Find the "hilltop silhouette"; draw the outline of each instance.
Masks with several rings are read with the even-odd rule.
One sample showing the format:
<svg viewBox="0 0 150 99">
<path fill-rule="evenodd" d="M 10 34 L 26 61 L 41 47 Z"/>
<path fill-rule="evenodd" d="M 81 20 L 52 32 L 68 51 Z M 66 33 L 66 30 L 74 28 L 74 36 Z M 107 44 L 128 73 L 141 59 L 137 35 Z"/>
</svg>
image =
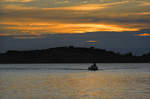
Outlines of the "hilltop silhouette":
<svg viewBox="0 0 150 99">
<path fill-rule="evenodd" d="M 68 46 L 70 47 L 59 47 L 46 49 L 40 50 L 36 50 L 20 51 L 12 50 L 8 51 L 5 53 L 0 54 L 0 63 L 94 63 L 92 62 L 101 63 L 149 63 L 150 61 L 150 53 L 142 55 L 143 56 L 136 56 L 132 55 L 132 53 L 121 54 L 113 52 L 114 51 L 108 51 L 104 49 L 99 49 L 92 47 L 88 48 L 78 47 Z"/>
</svg>

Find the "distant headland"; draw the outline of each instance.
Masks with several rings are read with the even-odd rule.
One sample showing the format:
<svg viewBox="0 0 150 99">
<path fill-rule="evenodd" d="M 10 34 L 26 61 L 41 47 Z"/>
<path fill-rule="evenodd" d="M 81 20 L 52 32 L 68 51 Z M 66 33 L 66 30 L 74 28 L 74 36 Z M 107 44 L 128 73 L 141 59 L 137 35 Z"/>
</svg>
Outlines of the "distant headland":
<svg viewBox="0 0 150 99">
<path fill-rule="evenodd" d="M 20 51 L 12 50 L 8 51 L 5 53 L 1 53 L 0 56 L 0 62 L 1 64 L 10 63 L 94 63 L 92 62 L 101 63 L 150 63 L 150 53 L 144 54 L 140 56 L 135 56 L 131 53 L 122 54 L 113 52 L 114 51 L 108 51 L 104 49 L 99 49 L 92 47 L 88 48 L 80 47 L 69 46 L 67 47 L 59 47 L 46 49 L 40 50 L 36 50 Z"/>
</svg>

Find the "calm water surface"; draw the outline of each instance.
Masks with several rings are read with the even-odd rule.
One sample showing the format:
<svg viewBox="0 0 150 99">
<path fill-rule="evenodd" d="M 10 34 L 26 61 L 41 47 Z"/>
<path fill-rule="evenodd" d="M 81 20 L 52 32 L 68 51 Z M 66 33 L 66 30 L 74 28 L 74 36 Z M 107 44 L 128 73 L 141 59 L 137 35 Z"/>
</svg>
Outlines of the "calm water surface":
<svg viewBox="0 0 150 99">
<path fill-rule="evenodd" d="M 98 66 L 101 70 L 95 72 L 91 72 L 87 71 L 88 66 L 90 66 L 90 64 L 0 64 L 0 99 L 150 99 L 150 64 L 133 64 L 129 63 L 131 64 L 97 64 Z"/>
</svg>

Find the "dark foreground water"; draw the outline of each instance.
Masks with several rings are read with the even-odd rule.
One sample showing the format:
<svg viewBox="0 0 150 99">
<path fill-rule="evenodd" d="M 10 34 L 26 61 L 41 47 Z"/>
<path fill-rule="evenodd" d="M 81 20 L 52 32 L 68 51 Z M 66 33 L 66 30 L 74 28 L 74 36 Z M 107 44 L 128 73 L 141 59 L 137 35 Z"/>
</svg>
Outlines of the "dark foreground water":
<svg viewBox="0 0 150 99">
<path fill-rule="evenodd" d="M 98 64 L 98 65 L 101 70 L 95 72 L 91 72 L 87 71 L 88 66 L 90 66 L 90 64 L 0 64 L 0 99 L 150 99 L 150 64 Z"/>
</svg>

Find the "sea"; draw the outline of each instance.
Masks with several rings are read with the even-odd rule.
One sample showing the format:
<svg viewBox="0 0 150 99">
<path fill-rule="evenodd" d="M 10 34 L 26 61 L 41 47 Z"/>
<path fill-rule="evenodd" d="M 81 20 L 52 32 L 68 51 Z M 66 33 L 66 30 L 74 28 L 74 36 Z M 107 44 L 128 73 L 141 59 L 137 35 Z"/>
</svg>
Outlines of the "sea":
<svg viewBox="0 0 150 99">
<path fill-rule="evenodd" d="M 92 64 L 0 64 L 0 99 L 150 99 L 150 63 L 99 63 L 97 65 L 99 69 L 98 71 L 88 71 L 88 69 L 87 68 Z"/>
</svg>

